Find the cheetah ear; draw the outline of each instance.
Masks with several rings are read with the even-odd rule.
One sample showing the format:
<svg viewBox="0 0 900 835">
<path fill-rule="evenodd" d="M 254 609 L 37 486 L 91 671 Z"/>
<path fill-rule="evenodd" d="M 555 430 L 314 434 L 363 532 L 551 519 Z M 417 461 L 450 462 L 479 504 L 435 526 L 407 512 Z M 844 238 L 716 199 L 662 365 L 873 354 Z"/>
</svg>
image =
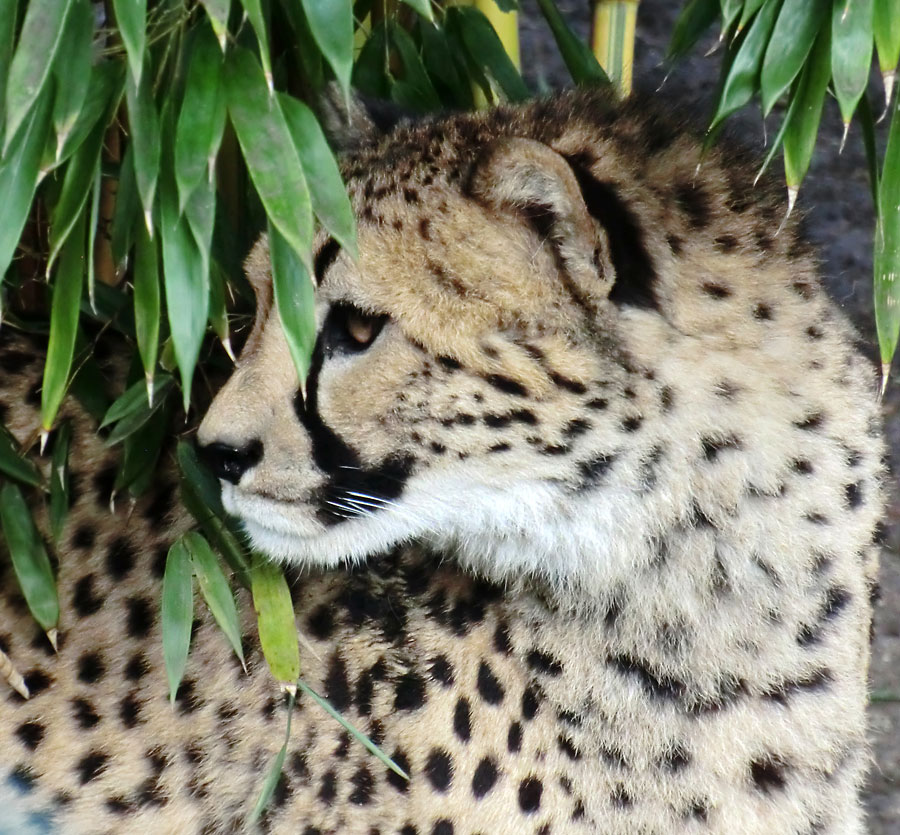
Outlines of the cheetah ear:
<svg viewBox="0 0 900 835">
<path fill-rule="evenodd" d="M 476 198 L 500 210 L 511 211 L 521 216 L 552 249 L 560 267 L 575 284 L 585 299 L 593 298 L 598 301 L 607 296 L 612 285 L 613 273 L 608 253 L 610 248 L 604 232 L 592 219 L 573 170 L 562 156 L 543 143 L 526 138 L 505 138 L 492 144 L 477 163 L 469 182 L 469 192 Z"/>
<path fill-rule="evenodd" d="M 362 95 L 357 90 L 351 90 L 349 103 L 345 98 L 342 90 L 336 82 L 326 84 L 319 98 L 316 109 L 323 129 L 332 147 L 339 153 L 348 152 L 375 141 L 390 131 L 401 122 L 411 119 L 415 114 L 391 102 Z"/>
</svg>

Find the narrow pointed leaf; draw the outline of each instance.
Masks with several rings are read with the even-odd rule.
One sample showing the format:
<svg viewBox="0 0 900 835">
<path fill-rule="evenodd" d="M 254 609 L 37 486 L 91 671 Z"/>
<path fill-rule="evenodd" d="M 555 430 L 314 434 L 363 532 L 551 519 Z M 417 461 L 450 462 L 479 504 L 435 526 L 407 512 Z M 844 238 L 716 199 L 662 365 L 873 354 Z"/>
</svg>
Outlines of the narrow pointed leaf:
<svg viewBox="0 0 900 835">
<path fill-rule="evenodd" d="M 6 128 L 4 154 L 18 129 L 41 92 L 49 76 L 53 60 L 65 31 L 68 15 L 72 0 L 31 0 L 27 4 L 17 48 L 13 56 L 9 70 L 6 91 Z"/>
<path fill-rule="evenodd" d="M 270 767 L 256 803 L 245 820 L 245 829 L 252 831 L 271 800 L 281 776 L 285 760 L 291 732 L 291 720 L 296 698 L 296 688 L 289 691 L 287 711 L 288 711 L 284 743 L 274 759 Z"/>
<path fill-rule="evenodd" d="M 529 92 L 518 71 L 507 54 L 500 39 L 490 23 L 483 14 L 473 7 L 454 7 L 447 10 L 447 17 L 456 23 L 462 40 L 469 56 L 476 65 L 487 70 L 499 86 L 506 98 L 512 101 L 523 101 L 529 97 Z"/>
<path fill-rule="evenodd" d="M 165 439 L 170 430 L 170 423 L 173 401 L 168 397 L 164 406 L 153 414 L 146 424 L 123 441 L 119 468 L 114 485 L 114 492 L 126 489 L 132 497 L 140 496 L 158 479 L 156 467 L 159 458 L 166 446 Z"/>
<path fill-rule="evenodd" d="M 58 544 L 63 531 L 70 503 L 70 487 L 68 460 L 71 440 L 71 423 L 67 420 L 61 424 L 55 434 L 50 477 L 50 526 L 53 542 Z"/>
<path fill-rule="evenodd" d="M 673 63 L 688 54 L 716 19 L 720 8 L 718 0 L 692 0 L 682 10 L 674 26 L 665 59 Z"/>
<path fill-rule="evenodd" d="M 0 0 L 0 114 L 5 113 L 6 91 L 9 69 L 14 50 L 18 5 L 17 0 Z M 5 121 L 0 118 L 0 148 L 4 147 L 2 143 L 5 130 Z"/>
<path fill-rule="evenodd" d="M 737 32 L 742 31 L 746 26 L 750 20 L 758 11 L 767 0 L 745 0 L 739 21 L 737 27 Z"/>
<path fill-rule="evenodd" d="M 254 184 L 269 217 L 285 238 L 298 253 L 309 253 L 312 239 L 312 215 L 309 193 L 298 154 L 277 99 L 270 97 L 259 65 L 251 53 L 244 49 L 237 47 L 229 51 L 225 73 L 228 110 Z"/>
<path fill-rule="evenodd" d="M 102 186 L 102 177 L 101 166 L 99 163 L 95 170 L 94 179 L 91 189 L 91 196 L 89 208 L 87 252 L 87 285 L 89 302 L 92 308 L 96 306 L 95 297 L 96 274 L 95 263 L 95 250 L 96 236 L 100 222 L 100 201 Z"/>
<path fill-rule="evenodd" d="M 55 81 L 55 96 L 53 120 L 56 137 L 56 157 L 60 154 L 66 138 L 73 127 L 84 104 L 91 78 L 92 46 L 94 27 L 94 14 L 89 0 L 73 0 L 68 22 L 53 65 L 53 74 Z"/>
<path fill-rule="evenodd" d="M 144 212 L 145 220 L 148 230 L 152 232 L 153 209 L 160 164 L 160 123 L 153 97 L 150 71 L 141 74 L 141 82 L 137 86 L 130 75 L 125 84 L 132 143 L 134 151 L 133 158 L 136 182 Z"/>
<path fill-rule="evenodd" d="M 190 196 L 184 209 L 184 214 L 200 255 L 203 275 L 208 279 L 209 273 L 210 254 L 215 220 L 216 196 L 215 181 L 210 177 L 204 177 L 194 189 Z"/>
<path fill-rule="evenodd" d="M 140 216 L 140 203 L 135 178 L 133 162 L 133 146 L 129 142 L 120 163 L 116 202 L 110 235 L 110 243 L 113 257 L 117 270 L 121 271 L 125 265 L 129 252 L 137 234 L 137 221 Z"/>
<path fill-rule="evenodd" d="M 895 71 L 900 60 L 900 2 L 896 0 L 873 0 L 874 26 L 874 37 L 880 68 L 883 74 Z"/>
<path fill-rule="evenodd" d="M 420 15 L 428 21 L 433 21 L 433 13 L 431 4 L 431 0 L 403 0 L 404 3 L 412 8 Z"/>
<path fill-rule="evenodd" d="M 182 537 L 170 547 L 167 557 L 163 580 L 161 607 L 161 626 L 164 661 L 169 685 L 170 701 L 174 702 L 178 688 L 183 677 L 189 650 L 193 612 L 193 587 L 190 555 Z"/>
<path fill-rule="evenodd" d="M 784 144 L 785 178 L 789 189 L 798 189 L 805 176 L 810 164 L 824 104 L 826 92 L 831 73 L 831 35 L 829 27 L 823 27 L 819 34 L 802 76 L 795 96 L 798 100 L 798 106 L 785 131 Z"/>
<path fill-rule="evenodd" d="M 778 132 L 772 141 L 763 162 L 757 175 L 757 180 L 765 173 L 778 151 L 782 148 L 786 131 L 794 114 L 800 106 L 800 100 L 796 94 L 796 91 L 800 83 L 800 78 L 795 83 L 790 96 L 790 103 L 783 118 Z"/>
<path fill-rule="evenodd" d="M 895 352 L 900 328 L 900 96 L 895 98 L 887 146 L 884 158 L 879 191 L 879 204 L 880 212 L 876 226 L 874 260 L 875 284 L 875 305 L 876 323 L 882 363 L 889 364 Z"/>
<path fill-rule="evenodd" d="M 0 422 L 0 474 L 7 476 L 21 483 L 35 487 L 41 486 L 42 480 L 40 473 L 32 461 L 21 454 L 18 443 L 5 426 Z"/>
<path fill-rule="evenodd" d="M 42 427 L 48 431 L 52 426 L 66 390 L 73 357 L 85 266 L 85 213 L 81 212 L 61 252 L 53 289 L 49 340 L 43 378 L 41 404 Z"/>
<path fill-rule="evenodd" d="M 201 591 L 210 610 L 232 647 L 244 667 L 244 657 L 241 641 L 239 618 L 233 594 L 218 559 L 205 538 L 197 532 L 190 532 L 185 537 L 185 543 L 191 555 L 193 567 Z"/>
<path fill-rule="evenodd" d="M 231 0 L 199 0 L 206 10 L 206 12 L 223 53 L 225 49 L 228 21 Z"/>
<path fill-rule="evenodd" d="M 869 95 L 865 94 L 860 101 L 857 116 L 861 129 L 864 147 L 866 155 L 870 186 L 872 194 L 876 217 L 880 214 L 879 200 L 880 180 L 875 134 L 875 120 L 874 113 L 869 100 Z"/>
<path fill-rule="evenodd" d="M 0 203 L 0 280 L 5 273 L 12 259 L 31 207 L 31 202 L 37 182 L 41 157 L 50 126 L 51 97 L 48 90 L 41 97 L 8 149 L 5 157 L 0 160 L 0 194 L 4 195 Z"/>
<path fill-rule="evenodd" d="M 454 53 L 448 33 L 436 25 L 422 23 L 419 28 L 422 45 L 423 61 L 430 76 L 436 87 L 441 85 L 451 92 L 452 97 L 449 102 L 460 109 L 469 110 L 474 108 L 471 83 L 458 65 L 460 56 Z"/>
<path fill-rule="evenodd" d="M 154 399 L 152 407 L 148 401 L 148 394 L 144 379 L 133 385 L 125 395 L 114 403 L 110 410 L 119 404 L 126 395 L 130 395 L 135 388 L 141 399 L 136 405 L 114 423 L 115 425 L 105 441 L 105 446 L 110 447 L 116 445 L 132 435 L 146 425 L 156 413 L 163 408 L 170 389 L 174 386 L 174 380 L 170 375 L 162 374 L 156 378 L 154 390 Z"/>
<path fill-rule="evenodd" d="M 440 98 L 434 88 L 419 54 L 419 50 L 409 33 L 399 26 L 392 23 L 389 27 L 390 39 L 399 56 L 403 66 L 403 80 L 395 80 L 391 90 L 391 98 L 397 102 L 420 112 L 427 112 L 440 107 Z"/>
<path fill-rule="evenodd" d="M 610 84 L 610 79 L 587 44 L 572 32 L 553 0 L 538 0 L 538 5 L 551 31 L 568 70 L 574 82 L 579 85 L 602 84 Z"/>
<path fill-rule="evenodd" d="M 208 320 L 220 341 L 225 345 L 229 344 L 229 325 L 225 299 L 225 291 L 227 279 L 221 265 L 213 258 L 210 263 L 210 298 Z"/>
<path fill-rule="evenodd" d="M 315 340 L 314 289 L 310 275 L 298 255 L 270 222 L 269 229 L 269 246 L 276 305 L 292 357 L 301 382 L 305 381 Z"/>
<path fill-rule="evenodd" d="M 258 555 L 254 555 L 251 572 L 253 604 L 257 614 L 260 645 L 273 677 L 280 682 L 293 684 L 299 676 L 299 646 L 294 617 L 294 611 L 288 586 L 280 566 Z"/>
<path fill-rule="evenodd" d="M 812 47 L 819 29 L 829 21 L 829 0 L 785 0 L 781 8 L 766 50 L 760 78 L 763 115 L 768 115 L 775 103 L 787 89 L 800 72 Z"/>
<path fill-rule="evenodd" d="M 155 372 L 158 349 L 160 318 L 160 283 L 157 242 L 150 239 L 145 227 L 142 223 L 137 230 L 136 237 L 134 272 L 134 299 L 135 329 L 139 352 L 147 381 L 152 380 Z"/>
<path fill-rule="evenodd" d="M 125 47 L 131 75 L 135 84 L 139 84 L 141 79 L 144 56 L 146 33 L 146 0 L 114 0 L 113 5 L 119 32 Z"/>
<path fill-rule="evenodd" d="M 744 0 L 720 0 L 720 6 L 723 32 L 729 32 L 741 13 L 744 4 Z"/>
<path fill-rule="evenodd" d="M 849 123 L 867 84 L 871 64 L 873 45 L 872 14 L 872 0 L 835 0 L 832 13 L 832 49 L 831 64 L 834 90 L 844 123 Z"/>
<path fill-rule="evenodd" d="M 190 62 L 183 101 L 177 125 L 175 144 L 175 175 L 179 197 L 179 210 L 183 211 L 188 199 L 203 178 L 210 176 L 224 131 L 226 112 L 224 89 L 221 81 L 223 65 L 222 55 L 211 30 L 203 26 L 196 40 Z"/>
<path fill-rule="evenodd" d="M 44 631 L 49 631 L 57 626 L 59 615 L 59 606 L 56 585 L 49 559 L 43 542 L 31 516 L 31 512 L 19 487 L 8 482 L 0 491 L 0 528 L 8 546 L 15 574 L 32 615 Z"/>
<path fill-rule="evenodd" d="M 266 23 L 261 4 L 261 0 L 241 0 L 246 14 L 257 37 L 262 67 L 269 93 L 273 92 L 273 84 L 268 37 Z"/>
<path fill-rule="evenodd" d="M 353 9 L 351 0 L 302 0 L 302 4 L 310 30 L 323 55 L 331 67 L 345 95 L 349 96 L 349 87 L 353 62 Z"/>
</svg>

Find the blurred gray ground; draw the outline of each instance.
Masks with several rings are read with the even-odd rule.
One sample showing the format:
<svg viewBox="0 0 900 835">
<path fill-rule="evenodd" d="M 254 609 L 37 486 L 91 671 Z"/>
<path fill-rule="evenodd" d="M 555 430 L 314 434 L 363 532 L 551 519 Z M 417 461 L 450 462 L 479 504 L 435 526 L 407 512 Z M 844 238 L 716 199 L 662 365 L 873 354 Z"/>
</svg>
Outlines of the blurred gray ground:
<svg viewBox="0 0 900 835">
<path fill-rule="evenodd" d="M 838 153 L 842 128 L 836 104 L 827 102 L 819 143 L 809 176 L 802 187 L 798 205 L 806 213 L 808 233 L 819 248 L 825 280 L 833 296 L 857 326 L 874 360 L 876 353 L 871 283 L 873 215 L 864 154 L 858 128 L 854 126 L 842 155 Z M 893 693 L 900 700 L 900 493 L 891 480 L 887 517 L 888 535 L 881 565 L 881 598 L 876 610 L 871 673 L 872 691 Z M 866 793 L 871 835 L 896 835 L 900 830 L 900 701 L 878 701 L 870 708 L 870 731 L 875 756 Z M 666 73 L 661 64 L 675 19 L 683 4 L 680 0 L 640 0 L 634 75 L 636 86 L 651 91 L 659 87 Z M 522 54 L 524 75 L 533 89 L 566 87 L 572 84 L 533 0 L 522 0 Z M 709 118 L 718 72 L 718 54 L 705 59 L 702 54 L 713 42 L 713 36 L 671 72 L 660 94 Z M 900 474 L 900 371 L 895 371 L 884 402 L 883 412 L 893 471 Z M 763 136 L 758 108 L 754 105 L 733 120 L 735 132 L 747 146 L 763 149 Z M 558 5 L 575 31 L 586 38 L 589 24 L 588 0 L 558 0 Z M 770 124 L 770 138 L 777 128 L 777 119 Z"/>
</svg>

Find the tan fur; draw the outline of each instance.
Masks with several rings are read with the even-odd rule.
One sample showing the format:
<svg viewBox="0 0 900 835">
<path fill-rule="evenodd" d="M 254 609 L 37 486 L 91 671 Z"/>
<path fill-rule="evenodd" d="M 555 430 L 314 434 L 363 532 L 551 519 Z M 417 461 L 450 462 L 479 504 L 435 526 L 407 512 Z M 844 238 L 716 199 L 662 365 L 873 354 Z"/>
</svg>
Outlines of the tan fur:
<svg viewBox="0 0 900 835">
<path fill-rule="evenodd" d="M 298 533 L 272 544 L 273 554 L 300 565 L 294 583 L 304 677 L 411 772 L 409 785 L 399 782 L 305 698 L 300 699 L 282 786 L 264 824 L 272 832 L 446 835 L 709 833 L 750 835 L 864 832 L 858 794 L 867 761 L 865 716 L 870 591 L 878 562 L 872 536 L 881 512 L 881 446 L 871 371 L 853 346 L 854 333 L 819 287 L 814 260 L 791 224 L 775 238 L 784 207 L 730 151 L 713 151 L 700 163 L 699 144 L 639 103 L 618 108 L 594 94 L 575 93 L 518 108 L 446 117 L 402 128 L 349 154 L 344 168 L 359 221 L 359 261 L 342 254 L 320 275 L 316 313 L 323 341 L 335 304 L 390 318 L 366 351 L 324 350 L 304 401 L 272 300 L 263 242 L 247 262 L 259 302 L 257 325 L 237 368 L 205 418 L 198 441 L 241 447 L 260 441 L 263 457 L 224 493 L 243 516 L 268 524 L 287 519 Z M 249 677 L 241 672 L 209 617 L 201 614 L 188 671 L 192 684 L 169 709 L 156 619 L 161 549 L 187 524 L 179 510 L 149 511 L 150 499 L 110 516 L 89 480 L 109 458 L 79 416 L 77 468 L 84 484 L 61 548 L 62 645 L 58 658 L 46 652 L 6 581 L 0 607 L 5 651 L 36 693 L 28 703 L 13 694 L 0 707 L 1 762 L 34 780 L 33 799 L 58 804 L 61 832 L 228 832 L 238 827 L 280 742 L 284 715 L 253 638 L 247 637 Z M 404 483 L 386 508 L 345 520 L 324 522 L 322 496 L 344 477 L 388 470 Z M 0 386 L 14 432 L 24 439 L 40 419 L 21 394 L 38 377 L 33 367 Z M 316 459 L 316 418 L 358 457 L 350 475 Z M 136 554 L 127 572 L 108 553 L 114 539 L 123 537 Z M 103 677 L 84 681 L 85 656 L 102 657 Z M 138 598 L 153 609 L 145 630 L 130 615 Z M 108 758 L 83 780 L 92 752 Z M 96 534 L 93 546 L 75 544 L 85 526 Z"/>
</svg>

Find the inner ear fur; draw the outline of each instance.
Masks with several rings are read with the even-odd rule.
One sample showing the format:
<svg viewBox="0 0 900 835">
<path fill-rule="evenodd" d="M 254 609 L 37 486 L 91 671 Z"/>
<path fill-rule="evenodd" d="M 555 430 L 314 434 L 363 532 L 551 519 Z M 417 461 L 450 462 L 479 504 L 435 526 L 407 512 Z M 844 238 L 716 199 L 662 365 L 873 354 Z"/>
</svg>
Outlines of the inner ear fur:
<svg viewBox="0 0 900 835">
<path fill-rule="evenodd" d="M 606 298 L 614 280 L 606 235 L 590 216 L 574 172 L 562 156 L 543 143 L 525 138 L 503 138 L 488 147 L 476 165 L 469 183 L 469 192 L 473 197 L 494 208 L 519 214 L 553 250 L 560 267 L 577 286 L 585 298 Z"/>
</svg>

